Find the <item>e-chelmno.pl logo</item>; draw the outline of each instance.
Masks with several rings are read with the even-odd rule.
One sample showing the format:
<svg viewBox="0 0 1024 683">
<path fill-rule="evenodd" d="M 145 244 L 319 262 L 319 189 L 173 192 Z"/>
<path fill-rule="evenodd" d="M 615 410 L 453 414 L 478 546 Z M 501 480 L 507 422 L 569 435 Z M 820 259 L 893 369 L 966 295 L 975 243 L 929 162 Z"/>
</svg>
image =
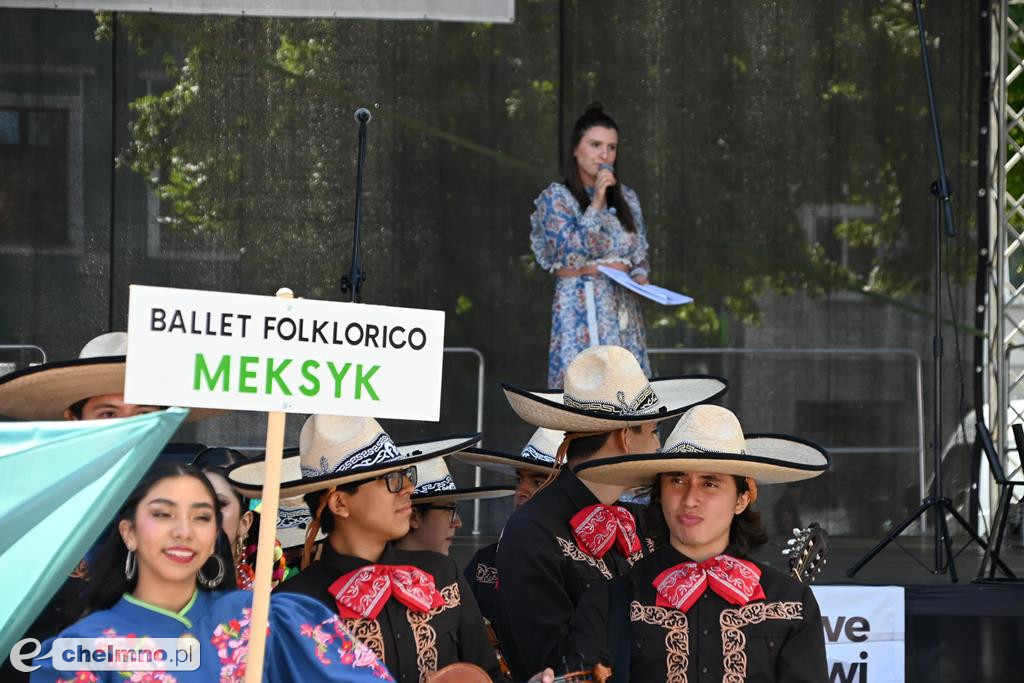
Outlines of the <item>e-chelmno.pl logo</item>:
<svg viewBox="0 0 1024 683">
<path fill-rule="evenodd" d="M 19 671 L 30 672 L 39 668 L 39 664 L 32 665 L 33 660 L 51 659 L 54 670 L 64 671 L 193 671 L 198 669 L 200 664 L 200 645 L 198 640 L 190 635 L 180 638 L 140 638 L 115 636 L 94 638 L 56 638 L 49 652 L 41 655 L 41 644 L 37 639 L 28 638 L 15 643 L 10 654 L 11 664 Z"/>
</svg>

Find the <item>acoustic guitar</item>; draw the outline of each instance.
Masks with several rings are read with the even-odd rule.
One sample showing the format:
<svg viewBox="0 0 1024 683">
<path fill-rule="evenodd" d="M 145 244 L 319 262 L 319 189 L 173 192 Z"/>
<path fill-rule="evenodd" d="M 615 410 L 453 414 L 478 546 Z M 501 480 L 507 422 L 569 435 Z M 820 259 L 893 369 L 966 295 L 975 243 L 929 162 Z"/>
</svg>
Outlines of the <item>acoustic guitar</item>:
<svg viewBox="0 0 1024 683">
<path fill-rule="evenodd" d="M 828 533 L 816 522 L 804 528 L 793 529 L 794 536 L 787 542 L 788 547 L 781 552 L 789 561 L 790 576 L 803 583 L 812 583 L 827 561 L 826 556 L 829 548 Z"/>
</svg>

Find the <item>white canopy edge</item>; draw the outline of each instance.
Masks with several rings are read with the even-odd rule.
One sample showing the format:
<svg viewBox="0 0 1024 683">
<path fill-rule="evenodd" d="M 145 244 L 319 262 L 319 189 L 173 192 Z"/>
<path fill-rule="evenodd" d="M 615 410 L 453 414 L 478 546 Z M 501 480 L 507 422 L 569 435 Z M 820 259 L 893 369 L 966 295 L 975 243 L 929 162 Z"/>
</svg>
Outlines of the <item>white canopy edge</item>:
<svg viewBox="0 0 1024 683">
<path fill-rule="evenodd" d="M 514 21 L 514 0 L 276 0 L 145 0 L 0 0 L 0 7 L 93 11 L 98 10 L 134 12 L 270 16 L 287 17 L 320 17 L 442 21 L 510 23 Z"/>
</svg>

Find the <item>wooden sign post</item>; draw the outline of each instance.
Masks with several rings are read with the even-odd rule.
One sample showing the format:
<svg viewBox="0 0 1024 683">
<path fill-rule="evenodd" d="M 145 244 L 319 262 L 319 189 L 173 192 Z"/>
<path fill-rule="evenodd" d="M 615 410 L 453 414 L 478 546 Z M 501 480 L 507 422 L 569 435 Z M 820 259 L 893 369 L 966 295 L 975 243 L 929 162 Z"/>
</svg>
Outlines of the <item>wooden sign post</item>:
<svg viewBox="0 0 1024 683">
<path fill-rule="evenodd" d="M 268 420 L 262 502 L 245 679 L 246 683 L 261 682 L 265 659 L 286 413 L 362 416 L 435 421 L 439 419 L 444 322 L 442 311 L 299 299 L 286 287 L 274 297 L 132 285 L 130 289 L 125 388 L 125 402 L 147 405 L 164 405 L 267 412 Z"/>
<path fill-rule="evenodd" d="M 265 455 L 266 476 L 263 486 L 261 502 L 261 522 L 258 539 L 252 609 L 250 620 L 249 648 L 247 653 L 245 683 L 261 683 L 269 617 L 269 607 L 274 557 L 276 526 L 274 522 L 278 515 L 283 449 L 286 416 L 285 412 L 269 412 L 268 416 Z M 293 297 L 292 290 L 282 287 L 277 293 L 277 297 L 288 299 Z"/>
</svg>

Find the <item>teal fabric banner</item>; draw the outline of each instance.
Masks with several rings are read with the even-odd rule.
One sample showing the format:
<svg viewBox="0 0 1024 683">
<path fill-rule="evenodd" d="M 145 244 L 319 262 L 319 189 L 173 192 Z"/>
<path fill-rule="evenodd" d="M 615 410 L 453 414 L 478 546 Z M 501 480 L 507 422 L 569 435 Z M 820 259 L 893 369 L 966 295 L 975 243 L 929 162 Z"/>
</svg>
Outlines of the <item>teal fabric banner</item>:
<svg viewBox="0 0 1024 683">
<path fill-rule="evenodd" d="M 174 408 L 126 419 L 58 422 L 0 422 L 0 587 L 0 653 L 7 654 L 81 560 L 187 415 L 187 409 Z"/>
</svg>

